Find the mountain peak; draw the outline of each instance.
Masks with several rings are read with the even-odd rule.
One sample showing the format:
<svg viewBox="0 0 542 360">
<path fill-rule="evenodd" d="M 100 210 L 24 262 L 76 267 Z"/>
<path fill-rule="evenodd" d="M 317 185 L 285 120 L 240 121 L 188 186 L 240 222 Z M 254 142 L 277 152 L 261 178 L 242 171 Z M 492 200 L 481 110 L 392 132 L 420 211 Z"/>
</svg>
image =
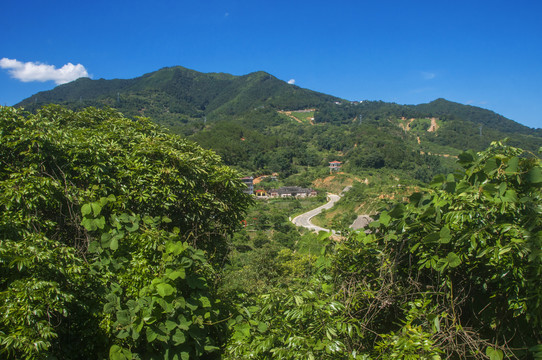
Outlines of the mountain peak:
<svg viewBox="0 0 542 360">
<path fill-rule="evenodd" d="M 107 106 L 114 107 L 129 116 L 141 115 L 150 116 L 158 122 L 176 122 L 184 119 L 208 117 L 212 120 L 213 114 L 239 115 L 245 112 L 264 106 L 283 109 L 299 109 L 318 106 L 322 103 L 336 101 L 335 97 L 306 89 L 294 87 L 264 71 L 258 71 L 240 76 L 223 73 L 203 73 L 180 66 L 162 68 L 133 79 L 93 80 L 87 78 L 78 80 L 35 95 L 20 102 L 17 106 L 22 106 L 31 111 L 49 103 L 58 103 L 74 109 L 86 106 L 102 107 Z"/>
</svg>

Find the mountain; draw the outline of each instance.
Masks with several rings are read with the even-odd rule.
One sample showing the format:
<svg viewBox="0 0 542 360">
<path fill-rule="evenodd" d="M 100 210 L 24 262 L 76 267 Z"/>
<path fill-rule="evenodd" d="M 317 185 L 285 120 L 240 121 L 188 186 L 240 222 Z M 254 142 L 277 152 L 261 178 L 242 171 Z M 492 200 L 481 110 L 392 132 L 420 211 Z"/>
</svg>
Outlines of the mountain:
<svg viewBox="0 0 542 360">
<path fill-rule="evenodd" d="M 383 168 L 399 171 L 421 181 L 428 181 L 434 174 L 445 171 L 453 166 L 453 157 L 465 149 L 483 150 L 493 141 L 509 138 L 509 144 L 535 152 L 542 146 L 542 130 L 529 128 L 488 110 L 441 99 L 418 105 L 402 105 L 380 101 L 352 102 L 289 84 L 263 71 L 240 76 L 222 73 L 203 73 L 177 66 L 162 69 L 133 79 L 95 80 L 83 78 L 34 95 L 16 105 L 32 112 L 45 104 L 56 103 L 74 110 L 90 106 L 115 108 L 128 116 L 144 116 L 217 152 L 228 165 L 235 166 L 248 174 L 278 172 L 284 177 L 302 172 L 309 168 L 325 169 L 328 161 L 340 159 L 345 165 L 343 169 L 355 173 Z M 308 185 L 300 180 L 299 185 Z"/>
<path fill-rule="evenodd" d="M 432 117 L 436 117 L 451 116 L 457 119 L 467 120 L 485 127 L 490 127 L 504 132 L 526 134 L 526 135 L 533 134 L 533 129 L 506 118 L 492 111 L 478 107 L 469 105 L 465 105 L 440 98 L 426 104 L 413 105 L 412 107 L 418 111 Z M 537 129 L 539 134 L 541 129 Z"/>
<path fill-rule="evenodd" d="M 116 79 L 112 80 L 81 78 L 75 81 L 57 87 L 51 90 L 38 93 L 14 105 L 31 111 L 45 104 L 53 103 L 61 104 L 73 109 L 91 106 L 101 107 L 106 106 L 113 107 L 130 116 L 140 115 L 147 116 L 158 122 L 168 125 L 208 117 L 209 120 L 237 115 L 254 108 L 267 106 L 278 109 L 294 109 L 319 106 L 321 103 L 338 101 L 338 98 L 288 84 L 267 73 L 261 71 L 242 76 L 238 76 L 222 73 L 202 73 L 179 66 L 166 68 L 129 80 Z"/>
<path fill-rule="evenodd" d="M 223 73 L 202 73 L 179 66 L 164 68 L 133 79 L 92 80 L 88 78 L 82 78 L 47 91 L 37 93 L 15 105 L 32 111 L 46 104 L 54 103 L 61 104 L 74 109 L 90 106 L 102 107 L 106 106 L 113 107 L 130 116 L 140 115 L 147 116 L 158 122 L 186 121 L 191 119 L 231 117 L 239 115 L 255 108 L 267 106 L 274 109 L 288 109 L 292 110 L 308 108 L 336 107 L 337 103 L 346 105 L 351 103 L 340 98 L 291 85 L 263 71 L 240 76 Z M 371 103 L 371 111 L 380 111 L 384 106 L 388 114 L 411 116 L 424 116 L 467 121 L 504 132 L 541 135 L 540 129 L 534 130 L 486 109 L 457 103 L 440 98 L 426 104 L 412 105 L 403 105 L 381 102 L 365 102 L 364 110 Z M 335 118 L 325 120 L 337 123 L 337 117 L 355 115 L 357 108 L 352 114 L 348 114 L 348 106 L 343 106 L 339 111 L 333 110 Z"/>
</svg>

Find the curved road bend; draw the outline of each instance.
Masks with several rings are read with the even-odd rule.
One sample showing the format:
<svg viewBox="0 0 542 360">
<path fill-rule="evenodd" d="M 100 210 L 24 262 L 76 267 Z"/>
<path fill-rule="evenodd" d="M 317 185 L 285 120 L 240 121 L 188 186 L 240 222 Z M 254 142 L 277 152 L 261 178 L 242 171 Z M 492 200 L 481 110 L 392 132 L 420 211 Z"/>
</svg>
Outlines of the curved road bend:
<svg viewBox="0 0 542 360">
<path fill-rule="evenodd" d="M 312 224 L 310 220 L 315 216 L 321 213 L 325 209 L 330 209 L 341 197 L 338 195 L 333 194 L 329 194 L 328 197 L 330 199 L 328 203 L 302 214 L 295 217 L 292 221 L 293 224 L 297 226 L 301 226 L 313 231 L 318 232 L 322 231 L 329 232 L 332 231 Z"/>
</svg>

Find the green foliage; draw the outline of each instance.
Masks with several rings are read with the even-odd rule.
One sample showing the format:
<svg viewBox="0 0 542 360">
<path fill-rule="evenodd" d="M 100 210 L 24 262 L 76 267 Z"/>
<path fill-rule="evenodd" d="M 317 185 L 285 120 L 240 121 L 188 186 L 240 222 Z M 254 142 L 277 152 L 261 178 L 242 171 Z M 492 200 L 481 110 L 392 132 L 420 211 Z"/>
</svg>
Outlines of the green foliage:
<svg viewBox="0 0 542 360">
<path fill-rule="evenodd" d="M 459 161 L 465 172 L 438 177 L 433 181 L 431 192 L 412 194 L 409 205 L 400 204 L 388 212 L 382 212 L 378 220 L 370 226 L 377 231 L 377 236 L 360 234 L 361 243 L 344 251 L 338 259 L 342 268 L 357 268 L 371 259 L 365 257 L 355 260 L 344 257 L 365 246 L 363 253 L 374 251 L 387 258 L 389 276 L 393 277 L 394 298 L 409 297 L 414 288 L 429 288 L 436 292 L 431 296 L 432 305 L 449 314 L 450 327 L 434 336 L 442 339 L 445 331 L 460 333 L 466 329 L 476 329 L 476 336 L 453 335 L 470 339 L 471 351 L 463 350 L 452 343 L 441 342 L 441 348 L 448 353 L 455 353 L 461 356 L 474 355 L 472 348 L 482 352 L 488 344 L 503 344 L 520 349 L 517 354 L 524 354 L 526 349 L 540 342 L 542 330 L 539 279 L 542 270 L 540 254 L 542 227 L 540 212 L 542 179 L 539 159 L 518 149 L 495 143 L 486 151 L 478 154 L 471 152 L 460 154 Z M 380 283 L 383 275 L 374 273 Z M 357 272 L 352 272 L 344 278 L 349 279 Z"/>
<path fill-rule="evenodd" d="M 438 347 L 434 338 L 434 334 L 440 330 L 440 324 L 441 318 L 431 313 L 428 308 L 430 301 L 418 300 L 407 304 L 410 308 L 407 312 L 401 328 L 397 333 L 393 332 L 382 335 L 382 339 L 375 348 L 381 359 L 424 359 L 441 360 L 440 353 L 443 353 Z M 433 318 L 433 322 L 428 322 L 421 319 L 428 317 Z"/>
<path fill-rule="evenodd" d="M 464 170 L 448 176 L 437 177 L 428 192 L 412 194 L 409 202 L 381 212 L 370 233 L 360 232 L 338 243 L 332 242 L 307 270 L 311 275 L 293 282 L 284 283 L 245 301 L 229 324 L 233 332 L 226 351 L 227 358 L 295 359 L 299 358 L 366 359 L 371 358 L 394 359 L 484 358 L 497 359 L 508 357 L 528 358 L 539 354 L 541 328 L 540 313 L 541 237 L 542 231 L 541 200 L 542 175 L 540 160 L 532 154 L 495 142 L 488 150 L 480 153 L 469 152 L 461 154 L 459 160 Z"/>
<path fill-rule="evenodd" d="M 450 167 L 440 155 L 454 155 L 468 148 L 483 150 L 494 140 L 510 136 L 510 144 L 533 151 L 542 145 L 540 130 L 533 130 L 487 110 L 438 99 L 430 103 L 413 106 L 377 101 L 350 102 L 288 84 L 264 72 L 256 72 L 241 77 L 220 73 L 204 74 L 181 67 L 170 67 L 129 80 L 101 80 L 81 79 L 32 96 L 17 105 L 35 111 L 45 104 L 58 103 L 75 110 L 90 106 L 115 108 L 130 117 L 147 116 L 173 132 L 189 136 L 203 147 L 213 150 L 222 157 L 226 164 L 251 172 L 279 172 L 282 179 L 304 172 L 310 167 L 326 167 L 328 161 L 344 156 L 346 172 L 358 173 L 366 169 L 399 169 L 408 172 L 409 176 L 425 183 L 437 174 L 449 171 Z M 303 120 L 300 124 L 278 111 L 291 109 L 294 115 Z M 428 132 L 431 117 L 437 117 L 438 131 Z M 315 113 L 295 111 L 315 108 Z M 314 125 L 305 120 L 314 116 Z M 483 136 L 479 134 L 482 125 Z M 410 130 L 406 131 L 407 122 Z"/>
<path fill-rule="evenodd" d="M 355 352 L 352 357 L 344 356 L 346 346 L 339 337 L 344 333 L 354 333 L 357 329 L 355 324 L 342 325 L 336 318 L 341 318 L 341 313 L 344 309 L 344 305 L 327 297 L 326 291 L 331 287 L 324 283 L 317 282 L 316 284 L 305 284 L 303 289 L 294 288 L 286 290 L 277 290 L 271 293 L 263 295 L 258 299 L 258 305 L 240 309 L 240 315 L 229 322 L 234 331 L 227 350 L 228 358 L 236 359 L 242 358 L 279 359 L 340 359 L 355 358 Z"/>
<path fill-rule="evenodd" d="M 332 219 L 331 224 L 332 222 L 332 227 L 333 229 L 341 231 L 341 234 L 346 234 L 350 225 L 352 224 L 357 217 L 357 216 L 353 211 L 349 211 L 341 214 L 342 213 L 337 213 Z"/>
<path fill-rule="evenodd" d="M 237 299 L 243 303 L 253 296 L 269 291 L 273 286 L 284 286 L 302 281 L 309 277 L 315 260 L 315 254 L 319 253 L 322 245 L 311 232 L 301 236 L 295 226 L 289 221 L 288 216 L 308 210 L 318 206 L 326 200 L 317 198 L 259 200 L 248 210 L 246 227 L 235 234 L 232 239 L 232 250 L 221 275 L 223 279 L 220 285 L 220 292 L 230 299 Z"/>
<path fill-rule="evenodd" d="M 216 155 L 178 137 L 165 134 L 146 119 L 130 120 L 111 110 L 86 109 L 80 112 L 73 112 L 52 105 L 33 115 L 7 107 L 0 108 L 0 320 L 0 351 L 5 358 L 80 358 L 92 353 L 94 358 L 146 358 L 158 356 L 169 359 L 207 356 L 212 357 L 224 339 L 222 307 L 214 294 L 214 268 L 210 265 L 223 262 L 227 249 L 225 240 L 240 224 L 245 208 L 252 201 L 242 192 L 243 186 L 237 173 L 222 165 Z"/>
</svg>

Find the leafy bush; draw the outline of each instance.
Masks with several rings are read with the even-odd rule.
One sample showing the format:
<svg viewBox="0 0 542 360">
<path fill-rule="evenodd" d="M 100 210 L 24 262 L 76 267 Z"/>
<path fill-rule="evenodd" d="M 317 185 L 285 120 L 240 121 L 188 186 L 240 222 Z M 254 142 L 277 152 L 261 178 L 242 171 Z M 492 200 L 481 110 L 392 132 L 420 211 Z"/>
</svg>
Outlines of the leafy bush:
<svg viewBox="0 0 542 360">
<path fill-rule="evenodd" d="M 389 349 L 390 342 L 401 334 L 411 336 L 415 325 L 430 330 L 432 321 L 439 317 L 438 331 L 429 332 L 427 339 L 448 356 L 467 357 L 482 357 L 487 348 L 493 354 L 504 352 L 511 356 L 526 356 L 528 349 L 542 342 L 542 310 L 539 280 L 542 273 L 542 214 L 541 199 L 542 172 L 539 159 L 529 153 L 497 142 L 482 153 L 467 152 L 460 155 L 459 162 L 463 167 L 463 172 L 435 178 L 428 192 L 412 194 L 408 204 L 399 204 L 389 211 L 382 212 L 378 220 L 371 224 L 373 234 L 362 233 L 337 247 L 335 270 L 339 285 L 350 284 L 343 296 L 352 307 L 350 312 L 367 320 L 366 311 L 372 312 L 372 321 L 363 325 L 377 334 L 385 334 L 393 329 L 394 335 L 382 335 L 382 349 Z M 397 319 L 404 310 L 402 304 L 422 301 L 429 300 L 430 316 L 418 318 L 414 324 L 408 317 L 403 324 L 411 324 L 410 330 L 397 328 Z"/>
<path fill-rule="evenodd" d="M 0 350 L 6 358 L 80 358 L 88 356 L 117 359 L 149 357 L 178 358 L 199 357 L 217 350 L 224 338 L 224 331 L 220 327 L 220 304 L 213 294 L 214 269 L 208 264 L 221 264 L 226 253 L 225 237 L 238 227 L 250 198 L 242 193 L 243 186 L 237 173 L 222 165 L 216 155 L 178 137 L 166 134 L 146 119 L 130 120 L 111 110 L 86 109 L 79 112 L 72 112 L 56 106 L 48 106 L 33 115 L 7 107 L 0 107 Z"/>
</svg>

